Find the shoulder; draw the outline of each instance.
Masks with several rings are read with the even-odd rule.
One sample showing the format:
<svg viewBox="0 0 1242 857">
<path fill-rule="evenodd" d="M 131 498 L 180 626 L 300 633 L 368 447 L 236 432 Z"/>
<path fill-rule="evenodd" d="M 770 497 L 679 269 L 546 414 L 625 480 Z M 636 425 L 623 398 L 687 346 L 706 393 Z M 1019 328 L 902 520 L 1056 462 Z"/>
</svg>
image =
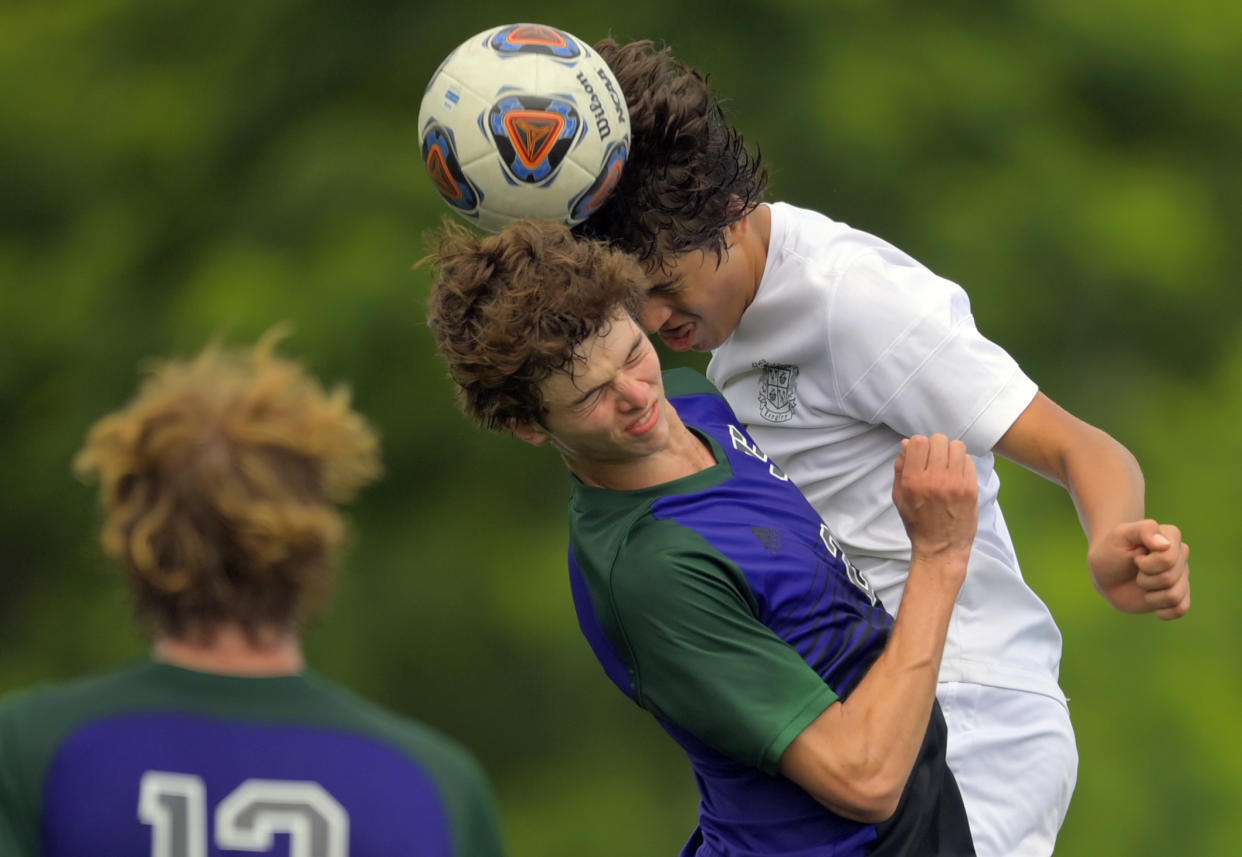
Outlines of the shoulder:
<svg viewBox="0 0 1242 857">
<path fill-rule="evenodd" d="M 363 696 L 314 672 L 308 671 L 304 676 L 324 700 L 320 711 L 334 722 L 317 724 L 381 745 L 404 760 L 432 783 L 453 829 L 457 855 L 477 857 L 503 854 L 497 811 L 490 780 L 476 756 L 457 740 L 421 721 L 398 714 Z"/>
<path fill-rule="evenodd" d="M 951 306 L 969 311 L 969 299 L 964 289 L 957 283 L 937 274 L 906 253 L 888 244 L 881 243 L 854 255 L 842 269 L 842 283 L 850 289 L 846 294 L 856 301 L 877 302 L 916 309 L 927 306 Z"/>
<path fill-rule="evenodd" d="M 670 398 L 681 396 L 703 394 L 721 397 L 720 391 L 700 372 L 684 367 L 667 370 L 662 373 L 666 395 Z"/>
<path fill-rule="evenodd" d="M 41 736 L 53 737 L 71 730 L 77 724 L 115 709 L 124 709 L 131 701 L 131 692 L 143 667 L 137 665 L 63 681 L 40 684 L 14 692 L 0 699 L 0 729 L 21 730 L 24 740 L 32 740 Z"/>
<path fill-rule="evenodd" d="M 961 291 L 959 286 L 936 275 L 918 260 L 886 239 L 814 211 L 778 203 L 773 205 L 773 232 L 770 249 L 778 256 L 772 267 L 779 277 L 782 270 L 792 265 L 802 269 L 804 286 L 822 288 L 826 285 L 872 285 L 877 278 L 886 282 L 894 279 L 899 287 L 911 282 L 914 289 L 921 292 L 927 288 L 923 278 L 936 280 L 935 286 L 950 291 Z M 876 297 L 893 294 L 892 289 L 886 289 Z"/>
<path fill-rule="evenodd" d="M 9 755 L 19 746 L 28 745 L 28 739 L 22 734 L 41 721 L 40 711 L 47 708 L 47 699 L 54 689 L 47 687 L 19 689 L 0 697 L 0 768 L 11 762 Z"/>
<path fill-rule="evenodd" d="M 722 426 L 739 422 L 738 418 L 727 400 L 717 387 L 706 377 L 697 371 L 682 368 L 664 372 L 665 394 L 685 423 L 718 436 Z"/>
<path fill-rule="evenodd" d="M 714 610 L 724 600 L 734 605 L 740 601 L 753 608 L 753 597 L 738 566 L 694 529 L 670 519 L 659 520 L 648 518 L 636 526 L 618 554 L 611 577 L 611 595 L 621 618 L 647 618 L 656 613 L 674 613 L 686 610 Z"/>
<path fill-rule="evenodd" d="M 846 381 L 865 371 L 879 359 L 929 339 L 938 342 L 973 324 L 969 298 L 960 285 L 936 274 L 906 253 L 877 239 L 874 245 L 859 248 L 841 260 L 833 275 L 831 287 L 823 293 L 822 333 L 826 338 L 825 351 L 840 379 Z"/>
<path fill-rule="evenodd" d="M 913 258 L 877 236 L 810 210 L 774 203 L 768 258 L 757 294 L 734 334 L 716 353 L 729 355 L 729 375 L 748 370 L 757 359 L 810 366 L 829 359 L 824 339 L 868 337 L 870 331 L 854 319 L 909 309 L 913 294 L 917 303 L 928 294 L 918 279 L 933 276 Z M 715 380 L 721 378 L 723 367 L 714 359 L 708 375 Z"/>
<path fill-rule="evenodd" d="M 808 271 L 816 275 L 813 284 L 822 285 L 825 279 L 847 267 L 861 255 L 878 250 L 899 252 L 892 245 L 875 235 L 819 212 L 782 203 L 774 203 L 772 207 L 772 223 L 768 250 L 775 256 L 768 272 L 777 277 L 793 268 Z"/>
<path fill-rule="evenodd" d="M 11 693 L 0 699 L 0 808 L 9 803 L 15 816 L 37 820 L 47 772 L 62 749 L 81 728 L 114 711 L 127 709 L 127 688 L 132 670 L 127 669 L 61 682 L 44 684 Z"/>
<path fill-rule="evenodd" d="M 476 756 L 457 740 L 425 723 L 396 713 L 377 703 L 312 671 L 307 677 L 325 696 L 333 697 L 341 721 L 338 727 L 381 743 L 404 756 L 434 782 L 455 833 L 458 854 L 474 857 L 503 854 L 498 815 L 489 778 Z"/>
<path fill-rule="evenodd" d="M 358 733 L 389 746 L 424 766 L 437 777 L 477 779 L 482 771 L 472 753 L 455 739 L 423 722 L 394 712 L 382 705 L 314 672 L 308 672 L 307 679 L 325 696 L 332 700 L 337 728 Z"/>
</svg>

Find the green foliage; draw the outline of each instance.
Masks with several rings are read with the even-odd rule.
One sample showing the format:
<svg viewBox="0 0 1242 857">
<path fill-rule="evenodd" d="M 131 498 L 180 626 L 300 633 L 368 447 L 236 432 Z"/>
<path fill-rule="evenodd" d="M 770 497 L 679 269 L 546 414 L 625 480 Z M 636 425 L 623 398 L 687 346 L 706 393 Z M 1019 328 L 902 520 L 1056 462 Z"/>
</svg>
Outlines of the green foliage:
<svg viewBox="0 0 1242 857">
<path fill-rule="evenodd" d="M 1227 285 L 1240 260 L 1242 115 L 1234 108 L 1242 66 L 1242 10 L 1221 0 L 1010 3 L 776 0 L 767 4 L 634 2 L 618 6 L 478 3 L 430 8 L 386 2 L 220 3 L 66 0 L 7 4 L 0 11 L 0 158 L 8 167 L 0 210 L 0 539 L 6 547 L 6 596 L 0 600 L 0 691 L 120 662 L 144 648 L 96 542 L 94 500 L 67 470 L 89 424 L 130 395 L 143 358 L 193 352 L 214 335 L 241 342 L 286 319 L 296 331 L 284 347 L 330 382 L 346 381 L 384 436 L 387 478 L 362 499 L 337 603 L 309 636 L 310 657 L 325 673 L 454 734 L 476 750 L 495 779 L 514 855 L 612 855 L 676 853 L 694 823 L 694 786 L 674 744 L 609 686 L 575 627 L 564 567 L 566 475 L 550 454 L 472 430 L 458 413 L 423 320 L 428 273 L 410 268 L 445 211 L 419 166 L 415 120 L 424 82 L 447 51 L 482 27 L 522 19 L 558 24 L 584 37 L 657 38 L 708 72 L 775 174 L 771 196 L 814 207 L 885 237 L 969 289 L 981 328 L 1012 351 L 1053 398 L 1122 439 L 1145 464 L 1151 515 L 1180 524 L 1194 548 L 1195 608 L 1177 624 L 1112 613 L 1090 589 L 1075 515 L 1062 490 L 1003 464 L 1004 505 L 1030 584 L 1047 599 L 1066 636 L 1062 678 L 1073 705 L 1082 759 L 1078 790 L 1058 854 L 1229 854 L 1242 836 L 1242 747 L 1232 723 L 1242 706 L 1236 588 L 1219 575 L 1236 513 L 1237 426 L 1242 420 L 1242 292 Z"/>
</svg>

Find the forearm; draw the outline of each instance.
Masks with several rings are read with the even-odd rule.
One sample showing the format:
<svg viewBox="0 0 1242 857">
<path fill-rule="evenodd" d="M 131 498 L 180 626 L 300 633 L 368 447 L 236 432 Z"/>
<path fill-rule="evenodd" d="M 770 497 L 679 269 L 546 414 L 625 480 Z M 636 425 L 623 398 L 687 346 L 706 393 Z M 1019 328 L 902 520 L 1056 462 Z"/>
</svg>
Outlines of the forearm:
<svg viewBox="0 0 1242 857">
<path fill-rule="evenodd" d="M 1089 543 L 1094 543 L 1119 524 L 1144 518 L 1145 488 L 1142 471 L 1136 459 L 1125 446 L 1102 430 L 1074 416 L 1041 393 L 999 441 L 994 451 L 1006 458 L 1064 487 L 1070 495 Z"/>
<path fill-rule="evenodd" d="M 832 705 L 791 743 L 781 760 L 781 771 L 839 815 L 865 822 L 878 822 L 890 817 L 897 807 L 923 743 L 933 707 L 939 669 L 950 618 L 965 575 L 977 525 L 977 472 L 963 442 L 942 436 L 915 436 L 904 441 L 895 465 L 893 498 L 911 540 L 912 559 L 902 603 L 886 648 L 847 699 Z"/>
<path fill-rule="evenodd" d="M 881 821 L 894 811 L 922 746 L 933 705 L 945 637 L 961 577 L 928 567 L 931 563 L 949 560 L 915 561 L 888 646 L 847 699 L 833 705 L 797 738 L 782 761 L 782 771 L 839 815 L 867 822 Z M 964 571 L 965 559 L 958 561 Z"/>
<path fill-rule="evenodd" d="M 948 626 L 959 586 L 945 581 L 953 574 L 932 573 L 918 558 L 912 563 L 911 572 L 888 646 L 857 688 L 842 704 L 842 716 L 853 727 L 851 744 L 860 752 L 850 760 L 861 769 L 858 773 L 871 778 L 898 798 L 922 746 L 933 705 Z"/>
<path fill-rule="evenodd" d="M 1101 430 L 1088 426 L 1085 439 L 1067 449 L 1063 459 L 1063 484 L 1072 499 L 1089 544 L 1094 543 L 1121 523 L 1142 519 L 1145 515 L 1145 483 L 1138 461 L 1123 445 Z"/>
<path fill-rule="evenodd" d="M 1177 619 L 1189 609 L 1188 550 L 1177 527 L 1146 519 L 1144 478 L 1137 460 L 1123 445 L 1104 432 L 1076 418 L 1040 393 L 995 446 L 997 453 L 1064 486 L 1071 497 L 1088 541 L 1087 561 L 1095 587 L 1116 609 L 1131 613 L 1156 612 L 1161 619 Z"/>
</svg>

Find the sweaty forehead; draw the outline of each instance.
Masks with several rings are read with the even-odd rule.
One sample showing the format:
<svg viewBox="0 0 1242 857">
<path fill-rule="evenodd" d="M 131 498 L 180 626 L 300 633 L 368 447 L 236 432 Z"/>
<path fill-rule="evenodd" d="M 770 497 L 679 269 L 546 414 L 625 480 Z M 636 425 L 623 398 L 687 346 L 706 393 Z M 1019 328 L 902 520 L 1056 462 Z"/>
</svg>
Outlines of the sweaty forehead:
<svg viewBox="0 0 1242 857">
<path fill-rule="evenodd" d="M 544 400 L 551 405 L 574 401 L 583 392 L 609 381 L 625 362 L 634 344 L 633 339 L 643 337 L 642 331 L 628 314 L 623 311 L 578 345 L 569 364 L 553 372 L 542 385 Z"/>
<path fill-rule="evenodd" d="M 648 294 L 666 294 L 676 291 L 684 286 L 686 275 L 701 267 L 702 251 L 692 251 L 681 255 L 663 257 L 650 263 L 646 269 L 646 289 Z"/>
<path fill-rule="evenodd" d="M 595 352 L 599 337 L 595 336 L 577 347 L 569 364 L 552 372 L 542 385 L 542 391 L 545 402 L 551 405 L 563 404 L 571 401 L 578 397 L 582 391 L 589 389 L 592 375 L 592 367 L 599 361 L 593 361 L 592 356 Z"/>
</svg>

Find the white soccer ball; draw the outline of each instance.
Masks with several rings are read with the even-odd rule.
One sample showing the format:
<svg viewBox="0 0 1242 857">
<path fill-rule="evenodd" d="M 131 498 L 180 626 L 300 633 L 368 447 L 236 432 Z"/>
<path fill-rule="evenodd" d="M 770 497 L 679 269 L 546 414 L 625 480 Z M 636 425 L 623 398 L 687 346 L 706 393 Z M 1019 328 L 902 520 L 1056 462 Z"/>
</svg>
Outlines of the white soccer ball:
<svg viewBox="0 0 1242 857">
<path fill-rule="evenodd" d="M 565 31 L 539 24 L 513 24 L 489 29 L 465 41 L 445 59 L 426 87 L 418 118 L 422 158 L 432 182 L 454 211 L 485 230 L 496 232 L 517 218 L 555 219 L 571 226 L 584 220 L 601 205 L 618 180 L 630 148 L 630 122 L 624 96 L 608 65 L 585 43 Z"/>
</svg>

